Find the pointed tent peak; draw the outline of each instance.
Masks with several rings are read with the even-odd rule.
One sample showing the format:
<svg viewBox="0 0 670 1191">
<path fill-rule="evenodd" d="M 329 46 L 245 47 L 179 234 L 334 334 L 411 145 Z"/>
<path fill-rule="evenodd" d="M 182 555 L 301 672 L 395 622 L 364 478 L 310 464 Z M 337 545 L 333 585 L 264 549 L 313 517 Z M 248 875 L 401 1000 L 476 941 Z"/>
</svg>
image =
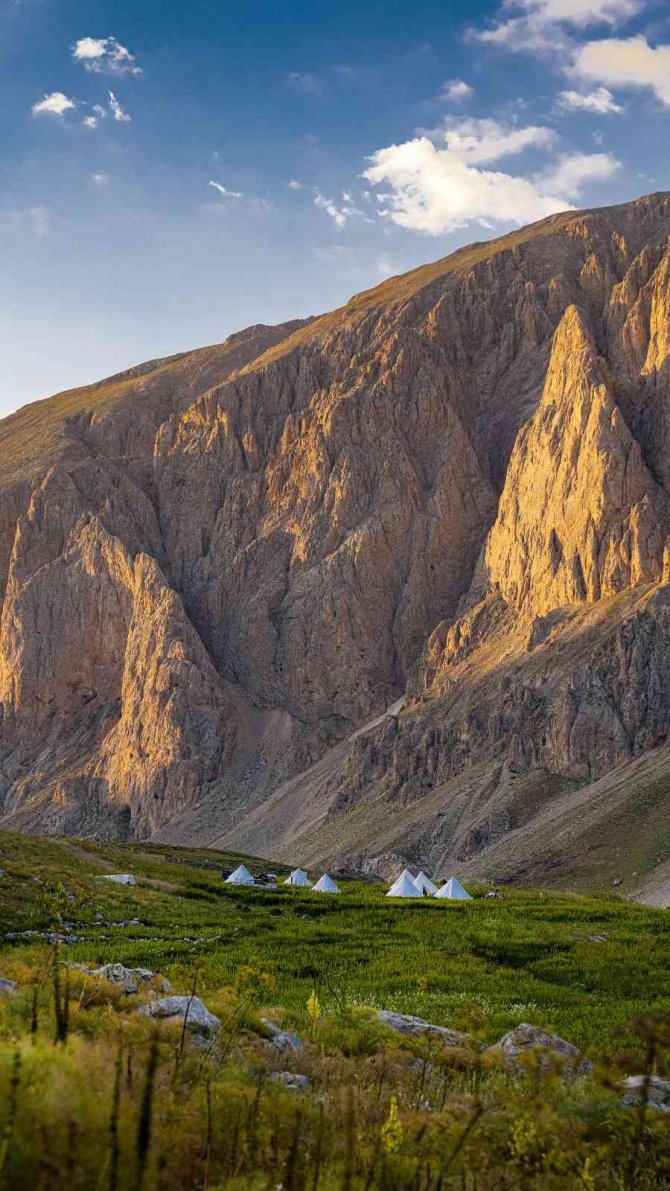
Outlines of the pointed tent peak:
<svg viewBox="0 0 670 1191">
<path fill-rule="evenodd" d="M 313 887 L 314 891 L 330 893 L 341 893 L 340 889 L 332 879 L 328 873 L 324 873 Z"/>
<path fill-rule="evenodd" d="M 307 875 L 302 869 L 298 868 L 291 872 L 290 876 L 284 880 L 284 884 L 302 887 L 311 887 L 312 884 Z"/>
<path fill-rule="evenodd" d="M 423 894 L 427 894 L 433 896 L 437 893 L 437 887 L 427 875 L 421 870 L 414 880 L 414 882 L 417 887 Z"/>
<path fill-rule="evenodd" d="M 420 890 L 419 890 L 410 874 L 405 870 L 388 891 L 386 896 L 395 897 L 414 897 L 419 898 L 423 896 Z"/>
<path fill-rule="evenodd" d="M 415 879 L 411 871 L 406 867 L 402 871 L 398 878 L 395 880 L 398 881 L 402 878 L 405 877 L 412 881 Z"/>
<path fill-rule="evenodd" d="M 225 883 L 241 885 L 255 885 L 254 879 L 245 865 L 241 864 L 225 879 Z"/>
<path fill-rule="evenodd" d="M 435 896 L 438 898 L 442 898 L 458 900 L 473 900 L 456 877 L 451 877 L 437 892 Z"/>
<path fill-rule="evenodd" d="M 399 885 L 404 882 L 414 882 L 414 878 L 412 873 L 408 868 L 404 868 L 400 874 L 392 883 L 390 887 L 389 892 Z"/>
</svg>

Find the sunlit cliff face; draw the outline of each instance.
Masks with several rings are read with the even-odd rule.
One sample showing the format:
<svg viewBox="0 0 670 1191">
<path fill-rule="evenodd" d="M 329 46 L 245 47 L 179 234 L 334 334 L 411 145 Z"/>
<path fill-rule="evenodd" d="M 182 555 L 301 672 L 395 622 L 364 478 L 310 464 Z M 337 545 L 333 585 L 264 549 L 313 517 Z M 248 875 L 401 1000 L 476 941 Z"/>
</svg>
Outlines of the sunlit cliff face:
<svg viewBox="0 0 670 1191">
<path fill-rule="evenodd" d="M 309 324 L 253 329 L 221 346 L 165 361 L 21 412 L 0 426 L 0 447 L 8 461 L 0 503 L 0 570 L 4 584 L 0 650 L 4 814 L 8 822 L 79 830 L 87 826 L 149 834 L 200 811 L 198 831 L 221 833 L 288 779 L 386 708 L 410 685 L 406 739 L 349 769 L 346 781 L 361 793 L 369 783 L 403 785 L 409 769 L 446 774 L 486 756 L 513 754 L 518 764 L 568 768 L 581 779 L 664 737 L 670 700 L 651 676 L 665 648 L 665 615 L 650 612 L 642 649 L 621 625 L 620 671 L 605 679 L 593 660 L 616 620 L 604 613 L 572 664 L 562 654 L 564 685 L 530 715 L 513 674 L 504 690 L 510 714 L 500 719 L 500 687 L 477 688 L 477 711 L 464 720 L 434 703 L 436 745 L 412 729 L 413 715 L 449 690 L 464 710 L 480 679 L 548 638 L 546 616 L 562 624 L 578 608 L 658 587 L 666 576 L 670 517 L 668 463 L 668 290 L 670 199 L 663 195 L 584 215 L 566 214 L 394 280 Z M 562 735 L 545 727 L 552 698 L 564 707 Z M 589 731 L 579 729 L 589 701 Z"/>
</svg>

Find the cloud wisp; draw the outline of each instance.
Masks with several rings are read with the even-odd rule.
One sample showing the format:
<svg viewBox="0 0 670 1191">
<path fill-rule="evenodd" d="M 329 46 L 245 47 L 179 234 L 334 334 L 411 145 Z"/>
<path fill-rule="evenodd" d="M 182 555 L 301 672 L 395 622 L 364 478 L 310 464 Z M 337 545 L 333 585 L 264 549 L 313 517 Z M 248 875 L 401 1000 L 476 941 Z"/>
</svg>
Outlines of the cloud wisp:
<svg viewBox="0 0 670 1191">
<path fill-rule="evenodd" d="M 607 25 L 615 27 L 636 15 L 642 8 L 645 0 L 503 0 L 497 22 L 491 29 L 470 29 L 468 39 L 503 48 L 510 52 L 531 51 L 545 52 L 564 46 L 567 40 L 567 31 L 582 30 L 595 25 Z"/>
<path fill-rule="evenodd" d="M 108 93 L 108 99 L 109 111 L 114 121 L 122 123 L 131 123 L 131 117 L 123 108 L 113 92 L 110 90 Z"/>
<path fill-rule="evenodd" d="M 220 183 L 214 180 L 209 180 L 208 185 L 213 188 L 223 197 L 227 199 L 239 200 L 244 197 L 243 193 L 229 189 Z"/>
<path fill-rule="evenodd" d="M 469 84 L 460 78 L 457 78 L 446 81 L 439 95 L 439 100 L 451 103 L 460 103 L 470 98 L 474 93 L 474 88 Z"/>
<path fill-rule="evenodd" d="M 135 56 L 114 37 L 99 38 L 85 37 L 77 41 L 72 50 L 73 60 L 82 64 L 87 71 L 95 73 L 104 73 L 118 76 L 123 75 L 139 76 L 142 72 L 141 68 L 136 64 Z"/>
<path fill-rule="evenodd" d="M 601 86 L 592 92 L 586 93 L 573 90 L 566 90 L 560 93 L 557 103 L 558 109 L 567 112 L 583 112 L 600 115 L 621 114 L 625 111 L 624 107 L 616 102 L 614 97 L 608 89 Z"/>
<path fill-rule="evenodd" d="M 323 86 L 320 80 L 313 74 L 309 72 L 299 72 L 295 71 L 290 73 L 286 79 L 286 83 L 292 90 L 310 95 L 317 95 L 322 92 Z"/>
<path fill-rule="evenodd" d="M 555 132 L 545 127 L 531 125 L 526 127 L 505 127 L 492 118 L 469 118 L 450 121 L 440 134 L 450 152 L 469 164 L 481 164 L 518 154 L 528 148 L 551 150 L 555 140 Z"/>
<path fill-rule="evenodd" d="M 332 220 L 336 228 L 341 229 L 353 218 L 364 214 L 353 204 L 352 195 L 348 191 L 343 192 L 339 203 L 327 197 L 317 190 L 313 201 L 316 207 L 325 212 Z"/>
</svg>

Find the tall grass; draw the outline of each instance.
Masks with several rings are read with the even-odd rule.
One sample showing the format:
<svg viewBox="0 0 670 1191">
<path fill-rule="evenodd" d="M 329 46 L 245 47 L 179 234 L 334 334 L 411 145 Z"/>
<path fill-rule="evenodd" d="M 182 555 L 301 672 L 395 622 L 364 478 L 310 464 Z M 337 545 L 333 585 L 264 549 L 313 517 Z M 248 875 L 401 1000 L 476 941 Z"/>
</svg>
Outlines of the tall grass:
<svg viewBox="0 0 670 1191">
<path fill-rule="evenodd" d="M 13 877 L 0 887 L 0 910 L 8 929 L 76 931 L 86 942 L 54 948 L 30 941 L 0 945 L 0 972 L 19 983 L 19 993 L 0 1000 L 0 1188 L 4 1191 L 191 1191 L 297 1189 L 311 1191 L 652 1191 L 670 1184 L 670 1114 L 659 1113 L 644 1095 L 637 1106 L 623 1107 L 621 1081 L 627 1073 L 667 1076 L 670 1063 L 670 930 L 664 913 L 609 900 L 509 890 L 503 900 L 444 908 L 432 903 L 389 907 L 382 890 L 352 882 L 341 898 L 324 901 L 305 891 L 230 891 L 205 856 L 136 848 L 100 847 L 118 866 L 135 871 L 141 881 L 135 889 L 106 888 L 84 861 L 64 855 L 53 841 L 26 841 L 26 857 L 4 846 L 0 833 L 0 863 Z M 196 1044 L 183 1023 L 156 1023 L 134 1012 L 156 989 L 128 997 L 109 983 L 69 967 L 71 960 L 99 963 L 118 960 L 163 972 L 190 1001 L 197 993 L 223 1024 L 218 1040 Z M 522 1019 L 549 1026 L 586 1049 L 597 1069 L 586 1079 L 568 1082 L 538 1064 L 515 1076 L 478 1050 Z M 374 1008 L 395 1008 L 467 1031 L 473 1044 L 454 1050 L 435 1038 L 408 1039 L 383 1029 Z M 304 1039 L 301 1052 L 279 1052 L 268 1042 L 260 1018 L 269 1015 Z M 291 1091 L 273 1076 L 285 1070 L 308 1077 L 307 1090 Z"/>
</svg>

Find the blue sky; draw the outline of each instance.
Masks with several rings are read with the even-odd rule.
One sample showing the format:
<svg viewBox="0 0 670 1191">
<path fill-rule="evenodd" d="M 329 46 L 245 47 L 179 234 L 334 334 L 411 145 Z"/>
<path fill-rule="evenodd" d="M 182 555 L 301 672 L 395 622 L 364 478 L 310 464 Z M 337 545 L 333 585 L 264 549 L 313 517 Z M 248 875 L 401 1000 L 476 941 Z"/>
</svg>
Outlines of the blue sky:
<svg viewBox="0 0 670 1191">
<path fill-rule="evenodd" d="M 0 0 L 0 54 L 2 58 L 0 233 L 0 411 L 156 356 L 216 341 L 252 322 L 275 322 L 328 309 L 389 275 L 557 210 L 620 201 L 670 185 L 670 9 L 664 0 L 520 0 L 516 3 L 392 2 L 323 4 L 250 0 L 245 4 L 88 0 Z"/>
</svg>

